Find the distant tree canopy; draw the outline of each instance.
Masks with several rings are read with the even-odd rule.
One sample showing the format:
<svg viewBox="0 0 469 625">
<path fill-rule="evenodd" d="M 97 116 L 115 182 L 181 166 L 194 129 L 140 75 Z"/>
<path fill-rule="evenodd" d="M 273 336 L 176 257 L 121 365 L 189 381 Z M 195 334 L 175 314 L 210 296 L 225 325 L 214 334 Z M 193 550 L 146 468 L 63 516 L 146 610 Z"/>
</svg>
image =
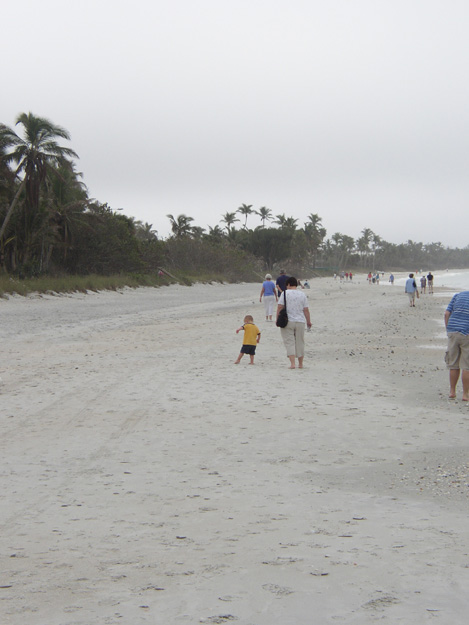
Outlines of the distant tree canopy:
<svg viewBox="0 0 469 625">
<path fill-rule="evenodd" d="M 339 231 L 328 237 L 319 214 L 311 212 L 303 226 L 296 217 L 281 212 L 274 216 L 270 208 L 262 206 L 257 209 L 245 203 L 222 214 L 219 223 L 205 229 L 193 224 L 194 219 L 185 213 L 177 215 L 167 214 L 172 235 L 162 241 L 150 223 L 143 223 L 114 210 L 106 203 L 91 199 L 76 165 L 79 156 L 65 142 L 70 142 L 70 135 L 64 128 L 31 113 L 21 113 L 16 120 L 16 130 L 0 123 L 0 270 L 21 276 L 68 273 L 78 274 L 151 273 L 163 265 L 206 275 L 223 273 L 233 278 L 246 279 L 283 265 L 298 273 L 317 269 L 393 270 L 457 268 L 469 267 L 469 247 L 452 249 L 435 242 L 426 244 L 409 240 L 398 245 L 387 242 L 369 228 L 364 228 L 357 240 Z M 248 228 L 256 218 L 261 222 L 255 228 Z"/>
</svg>

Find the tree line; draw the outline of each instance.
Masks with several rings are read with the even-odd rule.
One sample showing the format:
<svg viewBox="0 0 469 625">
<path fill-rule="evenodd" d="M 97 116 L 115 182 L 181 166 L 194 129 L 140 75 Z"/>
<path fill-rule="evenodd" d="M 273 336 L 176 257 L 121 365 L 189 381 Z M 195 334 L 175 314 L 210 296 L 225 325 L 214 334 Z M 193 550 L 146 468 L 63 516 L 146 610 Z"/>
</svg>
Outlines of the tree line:
<svg viewBox="0 0 469 625">
<path fill-rule="evenodd" d="M 107 203 L 90 198 L 82 175 L 77 169 L 78 154 L 62 142 L 71 140 L 67 130 L 42 117 L 21 112 L 14 128 L 0 123 L 0 271 L 26 277 L 44 274 L 80 274 L 153 273 L 161 267 L 196 273 L 224 275 L 227 279 L 251 279 L 267 270 L 273 270 L 283 264 L 297 273 L 324 269 L 389 270 L 426 268 L 469 267 L 469 247 L 452 249 L 437 243 L 426 244 L 410 241 L 398 245 L 387 242 L 368 228 L 364 228 L 358 240 L 337 231 L 329 237 L 319 214 L 311 213 L 302 225 L 297 219 L 284 213 L 275 215 L 265 205 L 255 210 L 251 204 L 242 204 L 231 212 L 224 213 L 217 224 L 206 229 L 193 225 L 194 219 L 186 214 L 168 215 L 172 235 L 163 240 L 149 223 L 144 223 L 110 208 Z M 261 222 L 249 228 L 255 215 Z"/>
</svg>

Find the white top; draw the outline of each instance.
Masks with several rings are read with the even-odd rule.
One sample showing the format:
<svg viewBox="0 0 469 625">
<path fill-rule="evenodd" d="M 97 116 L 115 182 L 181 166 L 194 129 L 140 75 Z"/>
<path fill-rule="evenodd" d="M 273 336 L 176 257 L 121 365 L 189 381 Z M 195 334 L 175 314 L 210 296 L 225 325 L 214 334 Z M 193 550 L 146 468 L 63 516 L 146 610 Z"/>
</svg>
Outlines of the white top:
<svg viewBox="0 0 469 625">
<path fill-rule="evenodd" d="M 306 295 L 301 291 L 288 289 L 282 293 L 278 302 L 279 305 L 285 305 L 285 301 L 284 298 L 286 293 L 287 300 L 286 307 L 289 321 L 306 323 L 306 319 L 303 310 L 308 307 L 308 301 Z"/>
</svg>

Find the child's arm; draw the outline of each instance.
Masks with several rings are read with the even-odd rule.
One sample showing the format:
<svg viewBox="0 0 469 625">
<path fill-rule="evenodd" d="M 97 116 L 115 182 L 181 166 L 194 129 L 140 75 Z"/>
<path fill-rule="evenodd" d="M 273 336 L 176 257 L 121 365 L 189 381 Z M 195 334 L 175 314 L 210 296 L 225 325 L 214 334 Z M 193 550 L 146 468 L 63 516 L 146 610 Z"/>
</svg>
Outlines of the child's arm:
<svg viewBox="0 0 469 625">
<path fill-rule="evenodd" d="M 261 342 L 260 341 L 261 336 L 261 332 L 259 332 L 257 336 L 257 343 Z"/>
<path fill-rule="evenodd" d="M 236 333 L 238 333 L 243 330 L 244 330 L 244 326 L 239 327 L 236 331 Z"/>
</svg>

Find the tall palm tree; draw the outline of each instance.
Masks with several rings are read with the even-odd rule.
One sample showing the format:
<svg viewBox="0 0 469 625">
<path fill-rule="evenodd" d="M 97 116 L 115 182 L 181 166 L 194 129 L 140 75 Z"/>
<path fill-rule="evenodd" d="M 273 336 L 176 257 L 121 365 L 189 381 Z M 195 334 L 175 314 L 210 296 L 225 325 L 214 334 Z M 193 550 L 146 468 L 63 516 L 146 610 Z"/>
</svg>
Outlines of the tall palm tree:
<svg viewBox="0 0 469 625">
<path fill-rule="evenodd" d="M 368 228 L 364 228 L 361 233 L 362 236 L 356 241 L 356 247 L 359 253 L 362 258 L 363 264 L 363 268 L 368 261 L 368 258 L 371 251 L 370 248 L 370 243 L 372 242 L 375 235 L 373 231 Z"/>
<path fill-rule="evenodd" d="M 318 214 L 311 214 L 308 217 L 309 221 L 305 223 L 305 233 L 310 249 L 313 261 L 313 270 L 316 266 L 316 261 L 318 252 L 322 245 L 327 232 L 325 228 L 322 225 L 322 218 L 320 218 Z"/>
<path fill-rule="evenodd" d="M 355 246 L 355 242 L 353 238 L 347 235 L 345 235 L 339 232 L 337 232 L 332 235 L 331 239 L 333 243 L 331 246 L 335 256 L 335 264 L 338 270 L 343 269 L 345 266 L 347 261 Z"/>
<path fill-rule="evenodd" d="M 374 233 L 373 232 L 372 243 L 372 255 L 373 261 L 372 270 L 375 271 L 376 253 L 381 249 L 383 241 L 382 240 L 380 236 Z"/>
<path fill-rule="evenodd" d="M 240 221 L 239 220 L 236 216 L 236 212 L 226 212 L 222 217 L 221 222 L 225 223 L 225 225 L 228 232 L 230 229 L 236 221 Z"/>
<path fill-rule="evenodd" d="M 253 213 L 252 206 L 253 205 L 249 205 L 243 204 L 237 209 L 237 212 L 243 215 L 244 215 L 245 219 L 244 228 L 246 228 L 247 224 L 247 219 L 249 215 Z"/>
<path fill-rule="evenodd" d="M 0 124 L 0 145 L 11 150 L 6 156 L 6 162 L 16 164 L 15 175 L 23 177 L 16 194 L 7 212 L 0 229 L 0 239 L 2 238 L 9 221 L 22 192 L 26 190 L 26 207 L 31 211 L 37 211 L 39 207 L 40 192 L 48 176 L 59 168 L 71 164 L 70 158 L 78 158 L 77 154 L 70 148 L 62 146 L 57 143 L 57 138 L 70 140 L 70 136 L 67 130 L 54 124 L 45 118 L 37 117 L 31 113 L 21 113 L 16 120 L 16 125 L 22 125 L 24 138 L 20 137 L 15 131 L 4 124 Z"/>
<path fill-rule="evenodd" d="M 66 165 L 55 168 L 54 176 L 48 184 L 47 202 L 48 208 L 48 227 L 42 237 L 40 261 L 40 267 L 47 270 L 49 262 L 55 248 L 61 249 L 65 261 L 68 251 L 73 247 L 75 232 L 85 224 L 84 213 L 88 205 L 88 192 L 85 184 L 80 179 L 83 175 L 75 170 L 74 162 Z"/>
<path fill-rule="evenodd" d="M 265 221 L 271 221 L 272 217 L 271 218 L 272 213 L 271 209 L 268 208 L 264 206 L 259 209 L 259 211 L 255 211 L 260 217 L 262 222 L 262 226 L 264 229 L 265 225 Z"/>
<path fill-rule="evenodd" d="M 171 214 L 166 215 L 170 221 L 171 225 L 171 229 L 174 236 L 178 238 L 184 236 L 190 235 L 193 229 L 194 228 L 190 225 L 194 218 L 181 214 L 175 217 Z"/>
</svg>

